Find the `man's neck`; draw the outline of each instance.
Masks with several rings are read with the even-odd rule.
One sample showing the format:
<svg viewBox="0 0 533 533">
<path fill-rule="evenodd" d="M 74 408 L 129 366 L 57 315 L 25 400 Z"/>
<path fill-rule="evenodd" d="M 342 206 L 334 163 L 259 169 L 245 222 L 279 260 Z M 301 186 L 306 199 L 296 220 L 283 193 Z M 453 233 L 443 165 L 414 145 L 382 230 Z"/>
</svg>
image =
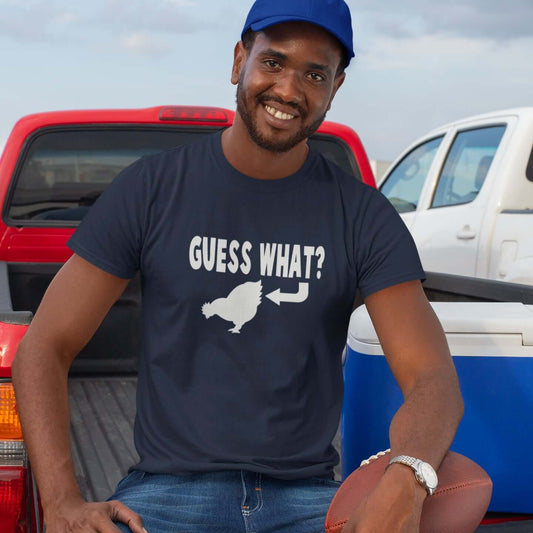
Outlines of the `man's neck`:
<svg viewBox="0 0 533 533">
<path fill-rule="evenodd" d="M 299 170 L 305 162 L 309 149 L 305 140 L 286 152 L 273 152 L 260 147 L 250 138 L 243 125 L 235 124 L 222 133 L 222 149 L 227 160 L 236 170 L 250 177 L 258 179 L 271 180 L 284 178 L 293 174 Z"/>
</svg>

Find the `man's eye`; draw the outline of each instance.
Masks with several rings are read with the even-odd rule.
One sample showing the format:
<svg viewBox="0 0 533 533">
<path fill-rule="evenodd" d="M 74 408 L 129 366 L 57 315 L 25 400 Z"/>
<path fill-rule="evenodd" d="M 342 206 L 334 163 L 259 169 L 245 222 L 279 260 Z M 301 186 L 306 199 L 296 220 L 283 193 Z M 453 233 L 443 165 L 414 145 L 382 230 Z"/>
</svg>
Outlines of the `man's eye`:
<svg viewBox="0 0 533 533">
<path fill-rule="evenodd" d="M 317 73 L 310 73 L 309 76 L 309 78 L 313 80 L 318 82 L 326 80 L 324 79 L 326 78 L 322 75 Z"/>
<path fill-rule="evenodd" d="M 279 63 L 277 61 L 268 59 L 270 60 L 265 60 L 264 64 L 270 68 L 275 69 L 279 67 Z"/>
</svg>

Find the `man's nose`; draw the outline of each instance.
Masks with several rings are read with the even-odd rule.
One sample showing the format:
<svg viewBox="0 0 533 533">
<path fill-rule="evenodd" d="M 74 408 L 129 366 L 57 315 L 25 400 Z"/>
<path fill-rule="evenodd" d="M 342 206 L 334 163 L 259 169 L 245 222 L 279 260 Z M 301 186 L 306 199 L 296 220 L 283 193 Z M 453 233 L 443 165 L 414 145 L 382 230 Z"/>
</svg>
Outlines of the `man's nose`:
<svg viewBox="0 0 533 533">
<path fill-rule="evenodd" d="M 304 97 L 303 83 L 298 73 L 293 71 L 285 71 L 277 78 L 274 90 L 277 96 L 279 96 L 285 103 L 293 103 L 299 105 L 303 101 Z"/>
</svg>

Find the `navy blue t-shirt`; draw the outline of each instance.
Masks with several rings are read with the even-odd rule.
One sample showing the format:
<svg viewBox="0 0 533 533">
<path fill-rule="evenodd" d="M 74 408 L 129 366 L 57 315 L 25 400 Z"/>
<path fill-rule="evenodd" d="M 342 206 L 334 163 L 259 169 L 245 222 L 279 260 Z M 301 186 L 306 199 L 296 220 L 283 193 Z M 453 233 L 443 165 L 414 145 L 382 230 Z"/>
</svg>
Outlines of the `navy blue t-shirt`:
<svg viewBox="0 0 533 533">
<path fill-rule="evenodd" d="M 205 140 L 141 159 L 121 173 L 92 208 L 68 244 L 73 251 L 100 268 L 121 278 L 131 278 L 140 270 L 142 285 L 144 342 L 138 381 L 135 441 L 141 462 L 135 468 L 154 473 L 187 473 L 231 469 L 245 469 L 287 479 L 330 474 L 339 457 L 331 444 L 338 426 L 343 394 L 341 357 L 357 286 L 364 297 L 385 287 L 424 276 L 412 238 L 395 210 L 379 192 L 359 182 L 312 150 L 300 171 L 280 180 L 258 180 L 239 173 L 227 161 L 222 150 L 220 133 Z"/>
</svg>

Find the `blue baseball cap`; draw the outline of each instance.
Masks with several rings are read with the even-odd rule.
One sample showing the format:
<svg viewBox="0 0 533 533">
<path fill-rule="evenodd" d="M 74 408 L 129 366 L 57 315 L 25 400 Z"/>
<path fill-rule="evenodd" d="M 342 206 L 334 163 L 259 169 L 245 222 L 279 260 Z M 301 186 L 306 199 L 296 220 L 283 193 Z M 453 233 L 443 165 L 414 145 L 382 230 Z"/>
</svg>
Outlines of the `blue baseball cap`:
<svg viewBox="0 0 533 533">
<path fill-rule="evenodd" d="M 322 27 L 338 39 L 345 49 L 348 61 L 354 56 L 353 43 L 353 34 L 350 10 L 344 0 L 256 0 L 251 8 L 242 31 L 241 38 L 248 30 L 259 31 L 280 23 L 292 21 L 304 21 Z"/>
</svg>

